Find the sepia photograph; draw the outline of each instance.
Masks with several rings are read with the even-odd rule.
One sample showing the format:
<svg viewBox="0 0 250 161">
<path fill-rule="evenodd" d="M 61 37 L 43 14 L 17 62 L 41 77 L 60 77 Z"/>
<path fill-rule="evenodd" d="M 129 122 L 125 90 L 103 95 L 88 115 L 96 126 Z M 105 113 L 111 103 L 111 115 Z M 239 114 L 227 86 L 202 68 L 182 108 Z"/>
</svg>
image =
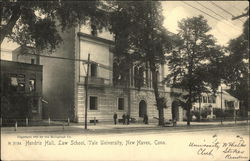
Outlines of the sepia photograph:
<svg viewBox="0 0 250 161">
<path fill-rule="evenodd" d="M 0 2 L 1 14 L 0 82 L 1 112 L 0 122 L 1 130 L 1 161 L 43 160 L 60 161 L 68 160 L 91 161 L 184 161 L 250 161 L 249 136 L 250 131 L 249 82 L 249 6 L 248 0 L 236 1 L 169 1 L 141 0 L 137 1 L 107 0 L 79 0 L 75 1 L 65 0 L 36 1 L 20 0 L 5 0 Z"/>
</svg>

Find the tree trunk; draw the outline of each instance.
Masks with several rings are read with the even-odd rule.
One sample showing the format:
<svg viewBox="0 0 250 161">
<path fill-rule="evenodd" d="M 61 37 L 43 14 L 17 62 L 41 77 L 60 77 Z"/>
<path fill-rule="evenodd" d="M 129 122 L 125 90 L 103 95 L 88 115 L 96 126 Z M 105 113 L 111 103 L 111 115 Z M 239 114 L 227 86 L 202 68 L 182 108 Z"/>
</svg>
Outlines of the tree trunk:
<svg viewBox="0 0 250 161">
<path fill-rule="evenodd" d="M 191 114 L 190 112 L 192 107 L 192 91 L 193 90 L 189 89 L 189 95 L 187 109 L 187 124 L 189 127 L 191 119 L 190 113 Z"/>
<path fill-rule="evenodd" d="M 188 86 L 189 90 L 188 88 L 189 93 L 188 98 L 187 113 L 187 126 L 191 125 L 190 124 L 191 117 L 190 116 L 190 111 L 192 107 L 192 93 L 193 81 L 192 76 L 193 78 L 193 60 L 192 56 L 189 55 L 192 53 L 194 53 L 194 50 L 193 52 L 189 52 L 189 51 L 188 49 L 189 57 L 188 55 L 189 59 L 188 74 Z"/>
<path fill-rule="evenodd" d="M 159 118 L 159 126 L 163 126 L 164 124 L 164 110 L 162 104 L 161 106 L 160 94 L 159 96 L 158 86 L 158 82 L 157 71 L 155 69 L 154 65 L 151 65 L 152 78 L 152 82 L 155 96 L 156 104 L 158 112 Z"/>
<path fill-rule="evenodd" d="M 187 112 L 187 124 L 189 127 L 190 123 L 190 105 L 188 105 Z M 190 103 L 189 102 L 189 104 L 190 104 Z"/>
<path fill-rule="evenodd" d="M 199 95 L 199 123 L 201 120 L 201 95 Z"/>
</svg>

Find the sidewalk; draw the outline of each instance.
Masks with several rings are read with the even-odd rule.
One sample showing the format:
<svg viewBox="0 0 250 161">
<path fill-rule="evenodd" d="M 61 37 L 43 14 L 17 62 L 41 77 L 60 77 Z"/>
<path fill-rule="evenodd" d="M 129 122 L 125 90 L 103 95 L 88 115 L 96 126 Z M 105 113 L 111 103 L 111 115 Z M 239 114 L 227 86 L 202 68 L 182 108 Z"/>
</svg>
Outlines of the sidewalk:
<svg viewBox="0 0 250 161">
<path fill-rule="evenodd" d="M 172 124 L 168 124 L 170 125 L 164 127 L 158 126 L 157 122 L 148 124 L 134 123 L 132 123 L 128 125 L 119 124 L 115 125 L 110 122 L 104 123 L 97 123 L 95 126 L 93 123 L 89 123 L 87 127 L 89 129 L 85 131 L 90 131 L 94 132 L 97 131 L 101 132 L 101 131 L 105 132 L 118 131 L 122 132 L 123 131 L 144 130 L 160 130 L 164 128 L 186 128 L 189 127 L 192 128 L 204 126 L 205 127 L 223 126 L 244 125 L 250 124 L 246 120 L 244 121 L 238 121 L 237 120 L 236 125 L 234 121 L 224 121 L 222 125 L 221 126 L 221 122 L 191 122 L 191 126 L 187 126 L 187 122 L 177 122 L 177 126 L 173 127 Z M 82 122 L 81 124 L 75 123 L 70 123 L 69 127 L 66 123 L 59 126 L 58 125 L 54 126 L 31 126 L 17 127 L 17 129 L 14 128 L 16 127 L 1 127 L 1 133 L 26 132 L 55 132 L 62 131 L 73 132 L 84 131 L 84 125 Z"/>
</svg>

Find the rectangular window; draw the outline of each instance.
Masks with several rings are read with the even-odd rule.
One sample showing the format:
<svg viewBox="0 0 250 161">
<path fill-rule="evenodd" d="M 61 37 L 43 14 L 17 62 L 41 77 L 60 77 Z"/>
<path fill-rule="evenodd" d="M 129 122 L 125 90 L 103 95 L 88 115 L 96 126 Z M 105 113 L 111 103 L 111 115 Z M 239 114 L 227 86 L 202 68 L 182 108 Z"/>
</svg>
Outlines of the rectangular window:
<svg viewBox="0 0 250 161">
<path fill-rule="evenodd" d="M 146 82 L 146 86 L 149 87 L 149 80 L 148 69 L 144 72 L 146 72 L 146 79 L 145 77 Z"/>
<path fill-rule="evenodd" d="M 31 59 L 31 64 L 35 64 L 35 59 Z"/>
<path fill-rule="evenodd" d="M 25 90 L 25 76 L 22 74 L 17 75 L 11 74 L 9 78 L 9 85 L 10 91 L 15 92 L 24 92 Z"/>
<path fill-rule="evenodd" d="M 214 96 L 212 96 L 212 103 L 216 103 L 216 97 Z"/>
<path fill-rule="evenodd" d="M 203 103 L 207 103 L 207 97 L 205 96 L 203 96 Z"/>
<path fill-rule="evenodd" d="M 225 100 L 224 103 L 226 108 L 231 109 L 235 108 L 234 107 L 234 101 L 229 101 Z"/>
<path fill-rule="evenodd" d="M 118 110 L 124 110 L 124 98 L 118 98 Z"/>
<path fill-rule="evenodd" d="M 19 74 L 18 77 L 18 91 L 23 92 L 25 91 L 25 76 L 23 74 Z"/>
<path fill-rule="evenodd" d="M 90 73 L 92 77 L 96 77 L 97 75 L 97 64 L 91 64 L 90 71 L 92 73 Z"/>
<path fill-rule="evenodd" d="M 36 90 L 35 87 L 36 83 L 35 79 L 30 79 L 29 82 L 29 92 L 32 92 Z"/>
<path fill-rule="evenodd" d="M 227 102 L 228 101 L 224 100 L 224 106 L 227 107 Z"/>
<path fill-rule="evenodd" d="M 234 107 L 234 101 L 228 101 L 228 107 L 233 109 Z"/>
<path fill-rule="evenodd" d="M 14 92 L 17 92 L 18 88 L 18 81 L 17 77 L 10 77 L 10 90 Z"/>
<path fill-rule="evenodd" d="M 208 103 L 212 103 L 212 96 L 208 96 L 207 99 L 208 97 Z"/>
<path fill-rule="evenodd" d="M 97 110 L 98 101 L 97 97 L 93 96 L 88 97 L 90 98 L 89 101 L 89 109 L 92 110 Z"/>
</svg>

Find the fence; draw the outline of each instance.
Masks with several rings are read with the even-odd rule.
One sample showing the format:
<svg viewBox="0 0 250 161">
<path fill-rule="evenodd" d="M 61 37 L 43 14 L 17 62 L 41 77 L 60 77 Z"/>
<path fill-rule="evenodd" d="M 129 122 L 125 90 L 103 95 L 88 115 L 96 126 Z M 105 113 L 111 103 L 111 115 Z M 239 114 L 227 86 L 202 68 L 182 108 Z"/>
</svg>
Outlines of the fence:
<svg viewBox="0 0 250 161">
<path fill-rule="evenodd" d="M 72 122 L 69 118 L 63 119 L 53 119 L 53 120 L 49 118 L 45 120 L 46 119 L 38 119 L 22 118 L 8 119 L 10 118 L 2 118 L 1 116 L 0 121 L 0 125 L 4 127 L 22 126 L 48 126 L 63 125 L 67 125 L 69 126 Z"/>
<path fill-rule="evenodd" d="M 11 118 L 13 119 L 1 117 L 0 120 L 0 126 L 3 127 L 16 127 L 35 126 L 69 126 L 72 124 L 81 126 L 85 123 L 84 122 L 78 123 L 75 122 L 70 119 L 70 118 L 60 119 L 52 118 L 54 119 L 49 118 L 47 119 L 39 119 L 21 118 Z M 89 124 L 95 125 L 99 122 L 98 121 L 95 116 L 94 118 L 90 120 Z"/>
<path fill-rule="evenodd" d="M 191 112 L 191 115 L 192 121 L 238 121 L 236 120 L 240 121 L 247 120 L 248 122 L 249 117 L 246 112 L 243 116 L 240 112 L 241 111 L 233 110 L 229 110 L 213 109 L 213 111 L 210 110 L 212 109 L 204 109 L 200 111 L 196 110 Z"/>
</svg>

